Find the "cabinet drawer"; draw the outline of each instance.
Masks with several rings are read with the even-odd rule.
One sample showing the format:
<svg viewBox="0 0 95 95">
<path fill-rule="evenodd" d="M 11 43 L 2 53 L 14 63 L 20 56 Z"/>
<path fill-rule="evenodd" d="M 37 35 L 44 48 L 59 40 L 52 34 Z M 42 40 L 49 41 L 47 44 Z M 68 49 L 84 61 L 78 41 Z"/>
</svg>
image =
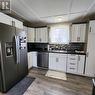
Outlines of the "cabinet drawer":
<svg viewBox="0 0 95 95">
<path fill-rule="evenodd" d="M 79 55 L 73 54 L 68 54 L 68 58 L 72 60 L 76 59 L 78 56 Z"/>
<path fill-rule="evenodd" d="M 52 57 L 60 58 L 61 56 L 63 58 L 67 58 L 67 54 L 63 54 L 55 53 L 49 53 L 49 56 Z"/>
<path fill-rule="evenodd" d="M 68 64 L 71 63 L 77 64 L 78 61 L 76 60 L 68 60 Z"/>
<path fill-rule="evenodd" d="M 73 63 L 77 64 L 78 59 L 78 55 L 68 55 L 68 65 L 69 63 Z"/>
<path fill-rule="evenodd" d="M 69 63 L 68 65 L 67 63 L 67 68 L 71 67 L 76 68 L 77 68 L 77 64 L 73 63 Z"/>
<path fill-rule="evenodd" d="M 67 68 L 67 72 L 70 73 L 77 73 L 77 68 L 73 66 L 68 66 Z"/>
</svg>

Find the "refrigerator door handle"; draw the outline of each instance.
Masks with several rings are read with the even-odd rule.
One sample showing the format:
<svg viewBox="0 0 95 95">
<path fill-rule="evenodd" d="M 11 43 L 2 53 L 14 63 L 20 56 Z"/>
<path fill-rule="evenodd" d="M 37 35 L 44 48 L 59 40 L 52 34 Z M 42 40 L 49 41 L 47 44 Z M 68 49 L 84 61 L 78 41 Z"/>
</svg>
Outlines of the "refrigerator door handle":
<svg viewBox="0 0 95 95">
<path fill-rule="evenodd" d="M 15 44 L 16 52 L 15 50 L 16 54 L 16 63 L 19 64 L 20 55 L 19 57 L 20 54 L 18 53 L 20 53 L 19 50 L 19 37 L 17 36 L 15 36 Z"/>
</svg>

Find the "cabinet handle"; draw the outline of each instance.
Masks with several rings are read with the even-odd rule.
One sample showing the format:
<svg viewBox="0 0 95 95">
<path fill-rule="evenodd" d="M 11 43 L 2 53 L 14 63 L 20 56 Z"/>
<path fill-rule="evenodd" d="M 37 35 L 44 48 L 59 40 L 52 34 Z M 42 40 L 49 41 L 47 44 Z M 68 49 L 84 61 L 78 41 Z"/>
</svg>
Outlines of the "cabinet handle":
<svg viewBox="0 0 95 95">
<path fill-rule="evenodd" d="M 15 26 L 15 21 L 12 21 L 12 26 Z"/>
<path fill-rule="evenodd" d="M 80 61 L 80 56 L 78 56 L 78 61 Z"/>
<path fill-rule="evenodd" d="M 80 37 L 77 37 L 77 41 L 80 41 Z"/>
<path fill-rule="evenodd" d="M 90 26 L 90 33 L 92 29 L 91 28 Z"/>
<path fill-rule="evenodd" d="M 41 39 L 40 37 L 40 41 L 41 43 Z"/>
<path fill-rule="evenodd" d="M 60 59 L 56 58 L 56 62 L 59 62 L 59 60 Z"/>
<path fill-rule="evenodd" d="M 75 63 L 70 63 L 71 65 L 75 65 Z"/>
<path fill-rule="evenodd" d="M 74 68 L 69 68 L 74 70 L 76 69 Z"/>
<path fill-rule="evenodd" d="M 34 38 L 34 42 L 36 42 L 36 38 Z"/>
<path fill-rule="evenodd" d="M 70 60 L 75 60 L 75 58 L 70 58 Z"/>
<path fill-rule="evenodd" d="M 87 58 L 89 56 L 89 52 L 87 52 L 86 54 Z"/>
</svg>

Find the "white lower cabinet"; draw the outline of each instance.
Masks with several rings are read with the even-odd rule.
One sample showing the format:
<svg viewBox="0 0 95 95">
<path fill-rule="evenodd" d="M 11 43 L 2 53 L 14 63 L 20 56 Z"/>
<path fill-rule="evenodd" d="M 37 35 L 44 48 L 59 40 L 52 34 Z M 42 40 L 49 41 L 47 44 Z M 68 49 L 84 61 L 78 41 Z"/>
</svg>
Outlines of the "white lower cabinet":
<svg viewBox="0 0 95 95">
<path fill-rule="evenodd" d="M 63 54 L 53 53 L 49 53 L 49 69 L 54 70 L 66 72 L 66 66 L 67 54 Z"/>
<path fill-rule="evenodd" d="M 84 71 L 85 57 L 85 55 L 80 55 L 72 54 L 68 54 L 68 58 L 67 67 L 67 71 L 68 73 L 77 74 L 83 75 Z"/>
<path fill-rule="evenodd" d="M 85 58 L 85 55 L 71 54 L 65 54 L 53 53 L 49 53 L 49 69 L 59 71 L 61 71 L 74 74 L 83 75 L 84 73 Z"/>
<path fill-rule="evenodd" d="M 28 55 L 28 69 L 32 68 L 33 67 L 37 67 L 37 52 L 29 52 Z"/>
<path fill-rule="evenodd" d="M 68 58 L 67 67 L 67 72 L 70 73 L 77 73 L 77 67 L 78 63 L 77 65 L 78 60 L 77 62 L 78 58 L 78 55 L 72 54 L 68 54 Z"/>
</svg>

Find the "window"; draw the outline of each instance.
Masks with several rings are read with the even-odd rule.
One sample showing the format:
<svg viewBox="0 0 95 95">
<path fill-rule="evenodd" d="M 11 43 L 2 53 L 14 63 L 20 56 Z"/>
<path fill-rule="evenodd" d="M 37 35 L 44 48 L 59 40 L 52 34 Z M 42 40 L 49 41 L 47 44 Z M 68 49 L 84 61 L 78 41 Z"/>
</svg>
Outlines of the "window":
<svg viewBox="0 0 95 95">
<path fill-rule="evenodd" d="M 69 43 L 69 25 L 62 25 L 58 26 L 51 26 L 50 29 L 50 43 L 57 44 L 65 44 Z"/>
</svg>

